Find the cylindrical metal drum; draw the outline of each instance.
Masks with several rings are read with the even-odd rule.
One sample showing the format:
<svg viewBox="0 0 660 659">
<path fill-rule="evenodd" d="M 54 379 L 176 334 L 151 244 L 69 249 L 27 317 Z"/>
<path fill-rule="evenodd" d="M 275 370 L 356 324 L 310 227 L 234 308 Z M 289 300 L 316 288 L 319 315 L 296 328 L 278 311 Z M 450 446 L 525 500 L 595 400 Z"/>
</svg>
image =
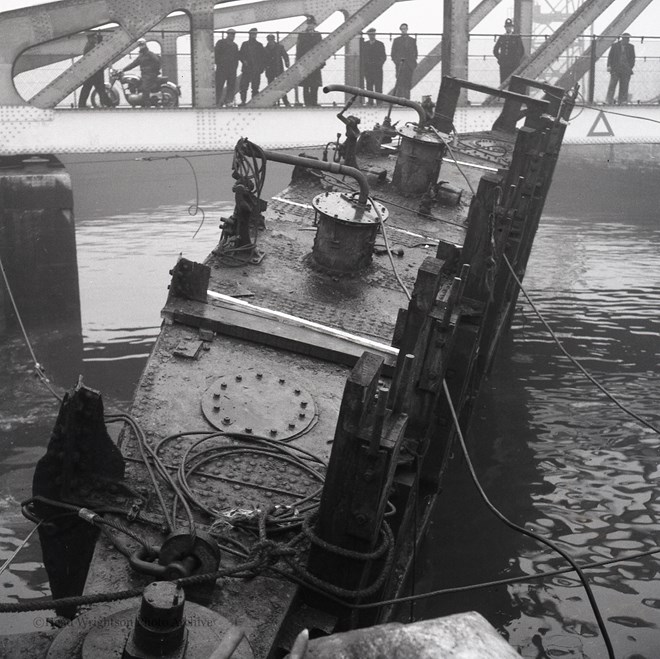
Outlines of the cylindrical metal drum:
<svg viewBox="0 0 660 659">
<path fill-rule="evenodd" d="M 437 182 L 443 157 L 447 147 L 435 133 L 427 131 L 421 131 L 411 126 L 405 126 L 397 131 L 401 137 L 401 144 L 392 179 L 393 184 L 399 193 L 405 196 L 413 196 L 422 194 L 428 190 L 429 185 Z"/>
<path fill-rule="evenodd" d="M 357 196 L 334 192 L 327 192 L 314 198 L 312 203 L 317 213 L 317 229 L 312 252 L 312 260 L 315 265 L 328 272 L 338 274 L 350 274 L 359 272 L 369 266 L 372 260 L 373 250 L 379 226 L 379 217 L 370 200 L 364 204 L 359 203 Z M 381 204 L 376 204 L 384 221 L 388 215 L 387 209 Z"/>
</svg>

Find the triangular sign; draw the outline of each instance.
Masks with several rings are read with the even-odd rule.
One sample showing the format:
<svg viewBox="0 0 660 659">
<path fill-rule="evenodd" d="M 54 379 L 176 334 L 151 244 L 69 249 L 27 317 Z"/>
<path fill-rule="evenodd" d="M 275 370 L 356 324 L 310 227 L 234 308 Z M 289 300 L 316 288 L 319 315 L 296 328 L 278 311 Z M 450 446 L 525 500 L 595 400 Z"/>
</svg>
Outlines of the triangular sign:
<svg viewBox="0 0 660 659">
<path fill-rule="evenodd" d="M 589 137 L 594 136 L 614 136 L 614 133 L 608 120 L 604 112 L 601 110 L 598 115 L 593 125 L 589 131 L 588 134 Z"/>
</svg>

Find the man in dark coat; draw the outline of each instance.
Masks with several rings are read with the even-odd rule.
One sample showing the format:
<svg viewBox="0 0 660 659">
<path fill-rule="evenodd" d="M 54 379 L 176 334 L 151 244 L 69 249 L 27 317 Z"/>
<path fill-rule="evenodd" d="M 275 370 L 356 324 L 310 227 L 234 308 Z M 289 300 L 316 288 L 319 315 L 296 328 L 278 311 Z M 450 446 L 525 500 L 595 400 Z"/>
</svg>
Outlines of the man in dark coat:
<svg viewBox="0 0 660 659">
<path fill-rule="evenodd" d="M 614 100 L 614 95 L 617 84 L 619 85 L 618 104 L 622 105 L 628 103 L 628 93 L 630 78 L 633 73 L 636 55 L 634 46 L 629 42 L 630 38 L 630 33 L 624 33 L 619 40 L 612 45 L 609 52 L 607 64 L 607 68 L 610 73 L 610 82 L 608 88 L 606 100 L 607 104 L 613 104 Z"/>
<path fill-rule="evenodd" d="M 259 90 L 261 75 L 265 68 L 264 47 L 262 43 L 257 40 L 258 31 L 256 27 L 249 30 L 248 41 L 243 42 L 239 51 L 239 58 L 242 64 L 240 87 L 241 106 L 246 103 L 248 86 L 251 87 L 251 97 L 253 98 L 258 94 Z"/>
<path fill-rule="evenodd" d="M 235 42 L 235 30 L 228 29 L 225 37 L 216 42 L 214 52 L 216 71 L 215 70 L 216 106 L 232 105 L 235 92 L 236 77 L 239 58 L 239 51 L 238 46 Z"/>
<path fill-rule="evenodd" d="M 500 75 L 500 83 L 502 83 L 517 69 L 525 54 L 524 46 L 521 38 L 519 34 L 514 33 L 514 25 L 512 19 L 506 19 L 505 24 L 505 34 L 499 36 L 494 46 L 493 53 L 499 63 Z"/>
<path fill-rule="evenodd" d="M 140 67 L 142 94 L 141 105 L 144 107 L 150 107 L 150 101 L 151 93 L 157 90 L 158 86 L 158 79 L 161 69 L 161 59 L 159 55 L 149 50 L 145 39 L 138 39 L 139 53 L 137 58 L 131 63 L 123 68 L 122 73 L 138 66 Z"/>
<path fill-rule="evenodd" d="M 82 85 L 78 104 L 79 108 L 86 108 L 87 99 L 93 87 L 97 92 L 100 102 L 103 107 L 112 107 L 113 103 L 107 93 L 105 86 L 104 69 L 101 68 L 89 77 Z M 102 34 L 99 32 L 92 32 L 87 35 L 87 41 L 82 54 L 86 54 L 102 41 Z"/>
<path fill-rule="evenodd" d="M 313 16 L 308 16 L 306 23 L 306 31 L 299 34 L 296 47 L 296 60 L 300 59 L 306 53 L 317 45 L 322 41 L 322 36 L 315 31 L 316 21 Z M 326 64 L 322 64 L 307 76 L 302 82 L 304 104 L 309 107 L 318 106 L 318 88 L 322 86 L 322 77 L 321 70 Z"/>
<path fill-rule="evenodd" d="M 264 50 L 265 60 L 265 72 L 267 80 L 269 84 L 284 71 L 285 67 L 289 67 L 290 62 L 289 57 L 287 52 L 281 44 L 275 40 L 275 37 L 272 33 L 267 36 L 267 42 Z M 285 93 L 282 98 L 284 106 L 289 107 L 290 104 Z"/>
<path fill-rule="evenodd" d="M 366 90 L 382 93 L 383 77 L 383 66 L 387 58 L 384 44 L 380 41 L 376 39 L 376 32 L 375 28 L 371 28 L 367 30 L 368 40 L 362 43 L 361 53 L 362 61 L 362 68 L 364 75 Z M 374 99 L 369 99 L 368 104 L 370 105 L 374 104 Z"/>
<path fill-rule="evenodd" d="M 401 36 L 395 38 L 392 43 L 391 53 L 391 57 L 395 64 L 396 78 L 396 90 L 395 95 L 403 98 L 410 99 L 413 73 L 416 67 L 418 54 L 416 42 L 413 38 L 408 35 L 408 26 L 405 22 L 400 25 Z"/>
</svg>

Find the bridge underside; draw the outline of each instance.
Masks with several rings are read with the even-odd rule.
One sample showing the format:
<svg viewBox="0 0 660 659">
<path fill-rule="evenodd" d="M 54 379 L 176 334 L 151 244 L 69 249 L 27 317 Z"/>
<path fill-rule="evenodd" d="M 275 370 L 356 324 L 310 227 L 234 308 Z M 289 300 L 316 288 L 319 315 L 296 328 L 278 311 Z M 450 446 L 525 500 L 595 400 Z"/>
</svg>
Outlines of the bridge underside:
<svg viewBox="0 0 660 659">
<path fill-rule="evenodd" d="M 5 117 L 15 114 L 16 108 L 0 107 L 0 155 L 95 153 L 148 153 L 233 150 L 238 137 L 245 136 L 267 149 L 321 147 L 336 139 L 337 132 L 343 128 L 336 116 L 337 108 L 247 109 L 219 109 L 143 110 L 139 111 L 117 110 L 85 113 L 85 122 L 80 122 L 80 113 L 73 111 L 59 111 L 24 108 L 20 109 L 28 118 L 23 121 L 6 121 Z M 564 142 L 570 145 L 660 145 L 660 106 L 630 106 L 624 115 L 619 113 L 605 115 L 601 110 L 585 108 L 570 121 Z M 483 133 L 490 130 L 501 109 L 496 107 L 472 106 L 458 109 L 454 119 L 458 133 Z M 387 108 L 361 107 L 354 111 L 366 128 L 382 122 Z M 401 124 L 418 119 L 415 110 L 402 107 L 393 109 L 391 119 Z M 283 130 L 283 121 L 296 130 Z M 647 128 L 640 133 L 640 123 Z"/>
</svg>

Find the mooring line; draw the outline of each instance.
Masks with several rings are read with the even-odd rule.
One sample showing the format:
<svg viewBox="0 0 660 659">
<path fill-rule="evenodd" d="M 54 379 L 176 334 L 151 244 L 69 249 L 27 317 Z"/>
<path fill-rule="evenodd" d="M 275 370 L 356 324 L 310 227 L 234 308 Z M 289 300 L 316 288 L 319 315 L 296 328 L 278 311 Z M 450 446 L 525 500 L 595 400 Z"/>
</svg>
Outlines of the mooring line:
<svg viewBox="0 0 660 659">
<path fill-rule="evenodd" d="M 7 567 L 11 564 L 20 551 L 24 548 L 30 539 L 38 529 L 42 523 L 40 520 L 36 525 L 30 532 L 27 536 L 15 550 L 12 554 L 0 567 L 0 575 L 5 571 Z"/>
<path fill-rule="evenodd" d="M 32 358 L 36 374 L 40 380 L 48 389 L 58 401 L 62 402 L 62 397 L 54 390 L 44 372 L 43 367 L 38 361 L 35 354 L 23 322 L 17 305 L 15 301 L 9 281 L 3 265 L 1 257 L 0 258 L 0 271 L 2 275 L 9 298 L 13 308 L 26 344 Z"/>
<path fill-rule="evenodd" d="M 581 371 L 583 375 L 623 411 L 642 424 L 660 435 L 660 429 L 655 426 L 641 417 L 625 405 L 592 375 L 587 370 L 578 360 L 569 353 L 543 316 L 530 297 L 520 281 L 507 257 L 503 253 L 503 258 L 518 286 L 528 302 L 563 354 Z"/>
</svg>

